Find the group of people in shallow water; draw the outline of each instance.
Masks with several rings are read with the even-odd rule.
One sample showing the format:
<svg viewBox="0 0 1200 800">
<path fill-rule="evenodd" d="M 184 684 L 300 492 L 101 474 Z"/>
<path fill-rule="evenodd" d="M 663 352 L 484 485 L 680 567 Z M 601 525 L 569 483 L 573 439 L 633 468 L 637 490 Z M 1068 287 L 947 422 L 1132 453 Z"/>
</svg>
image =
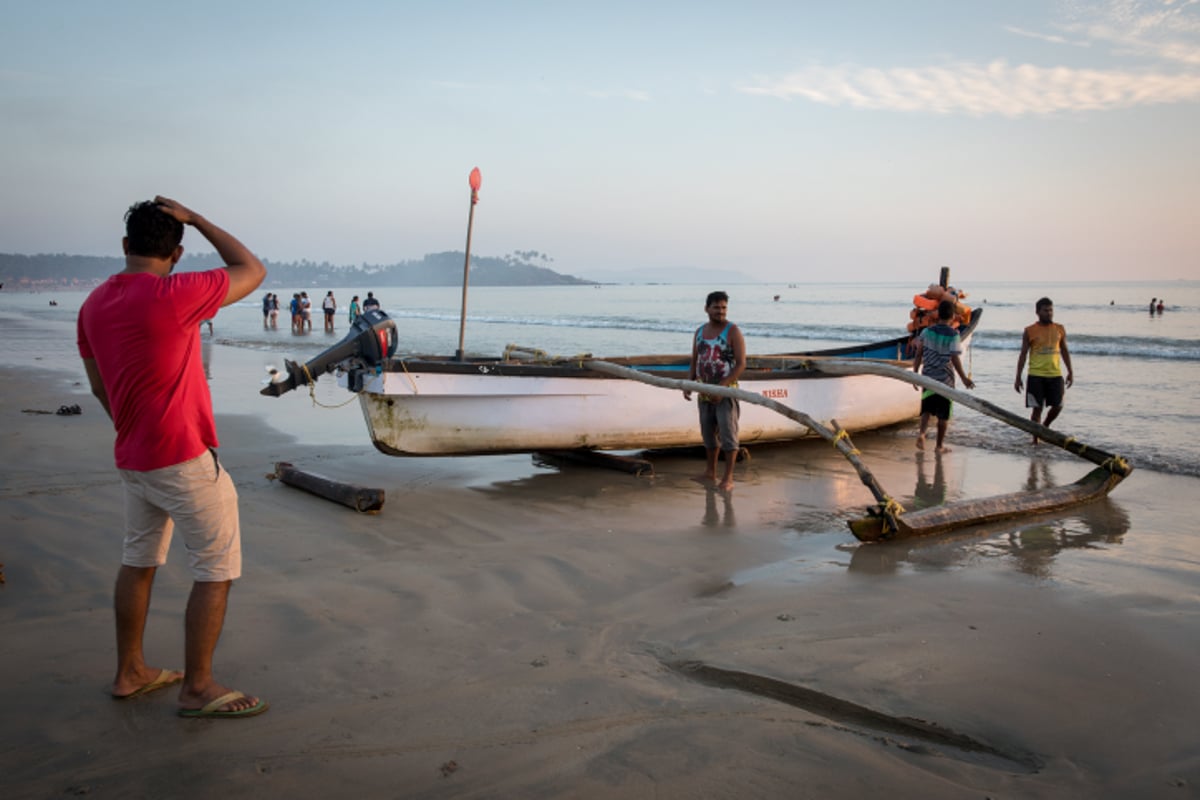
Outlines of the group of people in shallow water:
<svg viewBox="0 0 1200 800">
<path fill-rule="evenodd" d="M 1160 298 L 1152 298 L 1149 305 L 1149 312 L 1152 316 L 1157 313 L 1161 315 L 1164 311 L 1164 300 Z"/>
<path fill-rule="evenodd" d="M 291 320 L 291 329 L 294 334 L 311 333 L 312 327 L 311 301 L 306 291 L 294 293 L 289 305 Z M 280 306 L 278 294 L 268 293 L 262 297 L 263 329 L 277 329 Z M 380 308 L 380 303 L 371 292 L 367 292 L 367 299 L 360 304 L 359 295 L 354 295 L 348 307 L 348 318 L 351 326 L 365 310 Z M 335 331 L 334 319 L 338 306 L 334 293 L 330 289 L 322 302 L 324 321 L 324 331 L 331 334 Z"/>
<path fill-rule="evenodd" d="M 1024 394 L 1031 421 L 1049 426 L 1061 412 L 1066 388 L 1073 386 L 1074 374 L 1064 326 L 1054 322 L 1052 299 L 1044 297 L 1035 302 L 1036 322 L 1024 328 L 1014 383 L 1015 392 Z M 728 294 L 720 291 L 709 293 L 704 307 L 709 320 L 694 332 L 688 381 L 734 388 L 746 367 L 746 345 L 739 327 L 728 320 Z M 734 469 L 740 448 L 739 435 L 740 408 L 736 398 L 701 394 L 699 398 L 699 421 L 707 458 L 706 470 L 698 479 L 725 492 L 734 486 Z M 914 352 L 913 371 L 954 388 L 956 374 L 968 390 L 976 387 L 959 359 L 963 349 L 959 330 L 955 327 L 956 303 L 945 299 L 937 305 L 937 323 L 922 329 L 913 339 Z M 923 391 L 916 448 L 924 451 L 930 423 L 936 419 L 936 452 L 946 452 L 945 438 L 953 402 L 935 391 Z M 724 475 L 717 476 L 717 463 L 722 456 L 725 461 Z M 692 391 L 684 390 L 684 398 L 691 400 Z"/>
</svg>

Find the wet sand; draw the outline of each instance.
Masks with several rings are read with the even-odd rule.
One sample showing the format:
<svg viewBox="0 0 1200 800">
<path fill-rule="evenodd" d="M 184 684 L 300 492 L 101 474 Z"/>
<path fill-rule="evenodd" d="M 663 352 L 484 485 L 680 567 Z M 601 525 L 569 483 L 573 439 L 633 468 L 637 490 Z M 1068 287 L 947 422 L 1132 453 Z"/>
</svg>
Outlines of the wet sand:
<svg viewBox="0 0 1200 800">
<path fill-rule="evenodd" d="M 1188 797 L 1200 790 L 1199 691 L 1200 553 L 1187 509 L 1200 481 L 1138 470 L 1106 500 L 1067 515 L 912 543 L 857 546 L 844 522 L 871 501 L 849 466 L 822 442 L 755 450 L 730 496 L 692 482 L 702 462 L 677 456 L 657 459 L 654 479 L 574 467 L 553 470 L 525 456 L 408 460 L 378 455 L 365 436 L 299 441 L 283 432 L 298 417 L 315 429 L 321 410 L 228 393 L 260 376 L 253 357 L 232 352 L 213 368 L 222 456 L 240 492 L 246 573 L 235 586 L 216 664 L 220 680 L 270 700 L 271 711 L 254 719 L 199 721 L 177 718 L 173 690 L 119 703 L 105 694 L 113 666 L 111 588 L 119 558 L 123 499 L 111 458 L 112 428 L 67 355 L 31 346 L 0 368 L 2 626 L 0 762 L 7 797 L 825 797 Z M 1091 465 L 1043 451 L 1022 458 L 962 446 L 941 457 L 914 454 L 911 429 L 855 438 L 868 465 L 905 506 L 1076 480 Z M 152 664 L 182 666 L 182 614 L 190 581 L 178 542 L 158 576 L 146 639 Z M 388 497 L 380 514 L 359 514 L 268 478 L 278 460 L 345 481 L 384 488 Z M 74 403 L 85 413 L 66 417 L 22 413 Z M 23 341 L 11 322 L 0 318 L 0 333 Z"/>
</svg>

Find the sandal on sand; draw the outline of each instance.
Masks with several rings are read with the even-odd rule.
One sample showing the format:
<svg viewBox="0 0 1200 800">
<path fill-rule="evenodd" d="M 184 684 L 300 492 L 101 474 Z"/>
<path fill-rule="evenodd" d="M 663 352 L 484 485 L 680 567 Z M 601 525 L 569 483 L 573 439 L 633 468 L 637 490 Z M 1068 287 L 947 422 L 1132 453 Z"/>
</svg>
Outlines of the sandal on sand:
<svg viewBox="0 0 1200 800">
<path fill-rule="evenodd" d="M 156 678 L 127 695 L 111 695 L 115 700 L 126 700 L 131 699 L 180 683 L 183 678 L 183 673 L 179 671 L 174 671 L 166 669 L 161 669 L 159 674 Z"/>
<path fill-rule="evenodd" d="M 269 708 L 269 704 L 264 700 L 260 699 L 257 704 L 245 709 L 234 711 L 219 711 L 220 707 L 238 699 L 245 697 L 244 693 L 234 690 L 215 699 L 199 709 L 178 709 L 179 716 L 187 718 L 233 718 L 254 716 L 263 713 Z"/>
<path fill-rule="evenodd" d="M 76 405 L 66 406 L 68 405 L 62 405 L 55 413 L 58 415 L 78 415 L 82 413 L 80 406 Z"/>
</svg>

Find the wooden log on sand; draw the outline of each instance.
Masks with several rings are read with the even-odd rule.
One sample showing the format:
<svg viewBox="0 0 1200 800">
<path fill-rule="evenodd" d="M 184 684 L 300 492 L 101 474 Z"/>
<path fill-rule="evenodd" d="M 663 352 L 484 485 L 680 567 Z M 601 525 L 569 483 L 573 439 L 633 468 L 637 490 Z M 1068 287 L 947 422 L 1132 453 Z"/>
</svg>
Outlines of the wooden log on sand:
<svg viewBox="0 0 1200 800">
<path fill-rule="evenodd" d="M 324 476 L 300 470 L 287 462 L 277 462 L 275 475 L 281 482 L 346 506 L 360 512 L 378 512 L 384 503 L 385 493 L 383 489 L 363 487 L 336 481 Z"/>
</svg>

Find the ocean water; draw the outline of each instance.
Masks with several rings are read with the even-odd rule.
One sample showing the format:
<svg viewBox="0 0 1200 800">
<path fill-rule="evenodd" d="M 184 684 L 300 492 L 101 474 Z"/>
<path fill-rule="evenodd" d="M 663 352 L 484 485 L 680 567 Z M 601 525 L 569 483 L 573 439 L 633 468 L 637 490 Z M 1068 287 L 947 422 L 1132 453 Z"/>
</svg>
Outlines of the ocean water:
<svg viewBox="0 0 1200 800">
<path fill-rule="evenodd" d="M 963 361 L 976 383 L 976 394 L 1016 413 L 1027 414 L 1013 384 L 1022 328 L 1035 321 L 1034 303 L 1044 295 L 1055 301 L 1055 321 L 1065 326 L 1075 371 L 1075 385 L 1067 391 L 1064 411 L 1054 426 L 1088 444 L 1125 456 L 1138 468 L 1200 477 L 1200 281 L 1042 284 L 956 281 L 969 305 L 984 309 L 983 320 Z M 712 287 L 730 292 L 730 318 L 742 327 L 751 353 L 808 350 L 887 338 L 903 334 L 913 296 L 926 286 L 903 283 L 860 284 L 798 283 L 715 287 L 692 285 L 622 285 L 551 287 L 471 287 L 468 297 L 463 347 L 468 354 L 499 355 L 510 342 L 564 356 L 588 353 L 598 356 L 688 352 L 691 332 L 704 320 L 704 297 Z M 316 307 L 329 288 L 340 303 L 334 335 L 323 333 L 321 309 L 315 308 L 312 334 L 291 334 L 285 311 L 278 330 L 263 329 L 261 292 L 219 312 L 211 341 L 237 349 L 263 366 L 310 358 L 344 336 L 348 327 L 344 309 L 352 296 L 373 289 L 399 328 L 401 353 L 452 354 L 458 347 L 462 293 L 460 288 L 322 287 L 308 289 Z M 26 293 L 0 292 L 0 311 L 68 335 L 86 292 Z M 1028 435 L 968 409 L 959 408 L 951 427 L 950 442 L 1014 453 L 1028 451 Z M 246 403 L 282 403 L 286 398 L 257 400 L 251 393 L 264 374 L 256 371 L 253 381 L 247 377 Z M 1147 312 L 1151 297 L 1166 298 L 1162 316 Z M 336 387 L 321 386 L 322 403 L 340 399 Z M 285 308 L 294 288 L 275 290 Z M 269 420 L 276 407 L 261 406 Z"/>
</svg>

